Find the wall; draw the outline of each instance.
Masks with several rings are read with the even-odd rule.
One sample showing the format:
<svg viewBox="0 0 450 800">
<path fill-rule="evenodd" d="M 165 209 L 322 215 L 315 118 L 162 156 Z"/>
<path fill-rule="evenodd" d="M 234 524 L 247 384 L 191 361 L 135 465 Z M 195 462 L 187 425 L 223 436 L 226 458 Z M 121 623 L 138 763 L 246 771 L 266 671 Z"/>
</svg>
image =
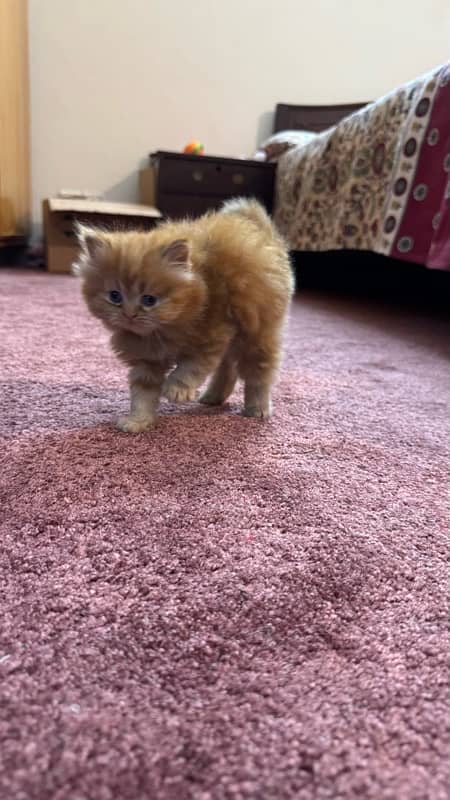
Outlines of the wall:
<svg viewBox="0 0 450 800">
<path fill-rule="evenodd" d="M 192 136 L 203 139 L 210 153 L 251 154 L 258 139 L 270 129 L 271 111 L 277 101 L 315 103 L 358 101 L 372 98 L 448 59 L 450 38 L 450 4 L 443 0 L 223 0 L 29 0 L 32 138 L 33 214 L 36 223 L 40 218 L 40 199 L 62 188 L 78 188 L 104 192 L 111 199 L 135 200 L 138 169 L 150 150 L 161 148 L 179 150 Z"/>
</svg>

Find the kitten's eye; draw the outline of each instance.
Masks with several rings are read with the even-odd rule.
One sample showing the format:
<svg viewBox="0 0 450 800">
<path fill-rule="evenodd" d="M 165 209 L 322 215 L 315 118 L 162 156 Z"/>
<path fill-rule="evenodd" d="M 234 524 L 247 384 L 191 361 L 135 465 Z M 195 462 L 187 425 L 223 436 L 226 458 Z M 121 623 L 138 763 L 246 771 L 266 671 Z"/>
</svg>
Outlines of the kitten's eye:
<svg viewBox="0 0 450 800">
<path fill-rule="evenodd" d="M 151 307 L 155 305 L 157 301 L 156 297 L 152 295 L 143 295 L 141 299 L 141 302 L 142 306 L 147 307 Z"/>
<path fill-rule="evenodd" d="M 122 296 L 121 292 L 116 290 L 113 290 L 108 293 L 108 297 L 110 301 L 114 304 L 119 305 L 122 303 Z"/>
</svg>

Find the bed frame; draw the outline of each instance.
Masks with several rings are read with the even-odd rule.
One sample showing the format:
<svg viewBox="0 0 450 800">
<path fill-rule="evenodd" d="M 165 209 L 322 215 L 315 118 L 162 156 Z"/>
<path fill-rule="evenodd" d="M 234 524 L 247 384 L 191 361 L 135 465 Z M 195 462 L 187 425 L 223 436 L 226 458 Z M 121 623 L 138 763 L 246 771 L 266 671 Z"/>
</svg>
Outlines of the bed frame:
<svg viewBox="0 0 450 800">
<path fill-rule="evenodd" d="M 279 103 L 276 107 L 274 125 L 274 133 L 286 130 L 304 130 L 318 132 L 328 129 L 344 118 L 364 107 L 368 103 L 359 103 L 335 105 L 328 105 L 318 106 L 285 104 Z"/>
</svg>

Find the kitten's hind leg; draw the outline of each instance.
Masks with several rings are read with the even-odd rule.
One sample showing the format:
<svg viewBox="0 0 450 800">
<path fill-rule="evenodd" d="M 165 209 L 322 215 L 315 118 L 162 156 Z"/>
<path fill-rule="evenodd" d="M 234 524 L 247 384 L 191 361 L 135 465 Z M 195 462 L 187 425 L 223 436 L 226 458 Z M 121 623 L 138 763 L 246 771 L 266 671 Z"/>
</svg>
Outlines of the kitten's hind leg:
<svg viewBox="0 0 450 800">
<path fill-rule="evenodd" d="M 211 379 L 205 391 L 199 398 L 199 402 L 208 405 L 222 405 L 233 391 L 238 377 L 236 361 L 229 350 L 225 355 Z"/>
</svg>

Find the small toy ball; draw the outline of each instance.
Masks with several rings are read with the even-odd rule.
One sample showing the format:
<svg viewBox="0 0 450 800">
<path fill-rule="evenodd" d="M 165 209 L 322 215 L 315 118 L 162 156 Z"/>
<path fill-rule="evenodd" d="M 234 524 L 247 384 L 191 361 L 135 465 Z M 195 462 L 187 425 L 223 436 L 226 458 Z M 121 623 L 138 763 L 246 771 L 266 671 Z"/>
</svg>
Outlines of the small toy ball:
<svg viewBox="0 0 450 800">
<path fill-rule="evenodd" d="M 190 140 L 184 148 L 184 153 L 189 154 L 202 155 L 204 152 L 204 145 L 198 140 Z"/>
</svg>

